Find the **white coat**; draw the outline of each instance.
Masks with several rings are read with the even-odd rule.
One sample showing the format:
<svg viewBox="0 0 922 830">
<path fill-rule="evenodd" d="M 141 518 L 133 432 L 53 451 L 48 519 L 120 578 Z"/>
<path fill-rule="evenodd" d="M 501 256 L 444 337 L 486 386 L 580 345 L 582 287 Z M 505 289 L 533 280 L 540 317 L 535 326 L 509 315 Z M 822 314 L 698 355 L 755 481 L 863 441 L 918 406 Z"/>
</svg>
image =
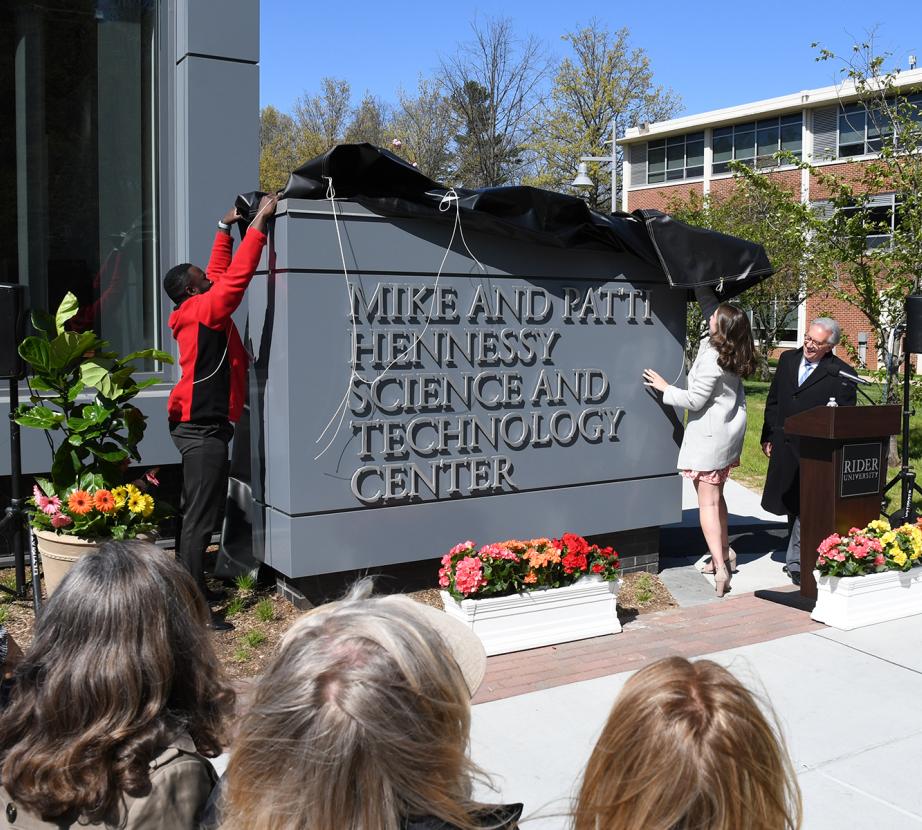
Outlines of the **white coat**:
<svg viewBox="0 0 922 830">
<path fill-rule="evenodd" d="M 739 461 L 746 430 L 746 402 L 742 379 L 737 375 L 721 368 L 717 362 L 718 353 L 710 343 L 710 338 L 705 338 L 701 343 L 695 360 L 688 375 L 686 389 L 670 386 L 663 393 L 663 403 L 688 410 L 688 418 L 677 462 L 678 469 L 701 471 L 719 470 Z"/>
</svg>

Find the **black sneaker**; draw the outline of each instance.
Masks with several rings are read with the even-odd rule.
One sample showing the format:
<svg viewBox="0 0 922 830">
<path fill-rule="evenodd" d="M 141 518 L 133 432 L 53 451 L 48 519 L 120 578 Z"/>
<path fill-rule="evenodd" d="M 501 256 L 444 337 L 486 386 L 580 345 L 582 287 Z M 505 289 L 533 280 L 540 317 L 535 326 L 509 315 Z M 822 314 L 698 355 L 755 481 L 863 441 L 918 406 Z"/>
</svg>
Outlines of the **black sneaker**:
<svg viewBox="0 0 922 830">
<path fill-rule="evenodd" d="M 234 630 L 234 626 L 222 617 L 212 614 L 210 621 L 207 626 L 210 630 L 217 631 L 229 631 Z"/>
<path fill-rule="evenodd" d="M 801 575 L 799 570 L 789 570 L 788 574 L 790 577 L 792 582 L 795 586 L 799 586 L 801 583 Z"/>
</svg>

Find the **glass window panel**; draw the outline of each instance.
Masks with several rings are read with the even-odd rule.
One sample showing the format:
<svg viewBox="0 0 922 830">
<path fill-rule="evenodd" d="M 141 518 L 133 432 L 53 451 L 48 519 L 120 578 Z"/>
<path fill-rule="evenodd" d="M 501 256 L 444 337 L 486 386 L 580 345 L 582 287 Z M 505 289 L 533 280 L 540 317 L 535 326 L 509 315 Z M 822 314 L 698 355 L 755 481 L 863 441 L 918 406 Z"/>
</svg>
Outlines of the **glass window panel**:
<svg viewBox="0 0 922 830">
<path fill-rule="evenodd" d="M 695 167 L 690 167 L 686 168 L 686 176 L 689 178 L 699 177 L 703 176 L 704 170 L 703 166 L 697 166 Z"/>
<path fill-rule="evenodd" d="M 76 294 L 81 310 L 67 325 L 72 330 L 95 331 L 121 353 L 159 344 L 160 324 L 155 225 L 154 137 L 155 25 L 158 5 L 147 0 L 121 0 L 117 2 L 70 1 L 53 10 L 44 2 L 0 3 L 0 165 L 4 193 L 13 194 L 0 217 L 0 280 L 28 284 L 33 307 L 54 310 L 68 290 Z"/>
<path fill-rule="evenodd" d="M 699 141 L 704 141 L 704 131 L 700 132 L 697 132 L 686 135 L 686 143 L 690 142 Z"/>
<path fill-rule="evenodd" d="M 755 130 L 755 122 L 748 122 L 746 123 L 734 125 L 734 129 L 735 133 L 747 132 Z"/>
<path fill-rule="evenodd" d="M 730 167 L 728 162 L 713 163 L 712 170 L 713 174 L 720 174 L 730 172 Z"/>
<path fill-rule="evenodd" d="M 862 107 L 861 111 L 842 112 L 839 117 L 839 141 L 840 145 L 846 145 L 856 143 L 863 143 L 865 138 L 865 113 Z"/>
<path fill-rule="evenodd" d="M 783 150 L 800 154 L 802 150 L 802 126 L 798 118 L 798 123 L 794 124 L 782 125 L 780 133 L 781 149 Z"/>
<path fill-rule="evenodd" d="M 685 151 L 684 140 L 681 144 L 671 145 L 667 146 L 667 170 L 671 170 L 684 168 Z"/>
<path fill-rule="evenodd" d="M 689 141 L 686 145 L 686 166 L 699 166 L 703 165 L 704 153 L 704 143 L 702 139 L 699 141 Z"/>
<path fill-rule="evenodd" d="M 685 136 L 676 136 L 666 139 L 667 147 L 671 147 L 684 146 L 685 142 Z"/>
<path fill-rule="evenodd" d="M 740 159 L 751 159 L 755 153 L 755 131 L 741 133 L 737 131 L 734 137 L 734 144 L 735 158 Z"/>
<path fill-rule="evenodd" d="M 648 142 L 648 149 L 651 150 L 663 148 L 665 147 L 665 140 L 659 138 L 659 140 Z"/>
<path fill-rule="evenodd" d="M 757 155 L 762 156 L 770 155 L 778 151 L 779 133 L 779 129 L 776 122 L 772 126 L 760 128 L 757 132 L 757 143 L 758 141 Z"/>
<path fill-rule="evenodd" d="M 715 131 L 712 144 L 713 148 L 713 158 L 715 165 L 719 162 L 729 161 L 732 157 L 733 141 L 732 133 L 717 136 L 717 131 Z"/>
<path fill-rule="evenodd" d="M 671 170 L 667 172 L 667 181 L 682 180 L 684 177 L 684 168 L 676 170 Z"/>
<path fill-rule="evenodd" d="M 798 128 L 802 127 L 802 114 L 800 113 L 780 117 L 780 123 L 782 127 L 789 126 L 797 126 Z"/>
<path fill-rule="evenodd" d="M 858 156 L 864 154 L 865 150 L 865 143 L 863 141 L 859 143 L 846 145 L 840 144 L 838 154 L 839 157 L 845 157 Z"/>
<path fill-rule="evenodd" d="M 648 149 L 648 172 L 659 172 L 665 170 L 665 148 L 661 149 Z"/>
<path fill-rule="evenodd" d="M 648 183 L 657 183 L 665 181 L 665 172 L 659 172 L 657 173 L 648 173 L 647 179 Z"/>
<path fill-rule="evenodd" d="M 721 137 L 728 136 L 732 136 L 733 132 L 733 126 L 717 128 L 713 129 L 713 136 L 715 139 Z"/>
<path fill-rule="evenodd" d="M 765 119 L 759 120 L 756 125 L 756 129 L 759 130 L 764 129 L 770 127 L 778 127 L 778 119 L 776 116 L 775 118 Z"/>
</svg>

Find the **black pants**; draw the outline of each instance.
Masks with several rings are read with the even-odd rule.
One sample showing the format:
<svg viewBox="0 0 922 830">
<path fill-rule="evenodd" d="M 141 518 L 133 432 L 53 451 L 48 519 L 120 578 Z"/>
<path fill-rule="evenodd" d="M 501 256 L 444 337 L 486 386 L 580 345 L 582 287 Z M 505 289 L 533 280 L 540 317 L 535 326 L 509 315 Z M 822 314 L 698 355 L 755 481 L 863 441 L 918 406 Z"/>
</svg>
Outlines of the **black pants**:
<svg viewBox="0 0 922 830">
<path fill-rule="evenodd" d="M 191 573 L 199 586 L 204 589 L 204 554 L 212 536 L 222 518 L 227 496 L 229 466 L 228 447 L 234 432 L 233 425 L 229 421 L 206 422 L 170 422 L 171 438 L 182 456 L 183 487 L 182 500 L 182 521 L 178 557 Z"/>
</svg>

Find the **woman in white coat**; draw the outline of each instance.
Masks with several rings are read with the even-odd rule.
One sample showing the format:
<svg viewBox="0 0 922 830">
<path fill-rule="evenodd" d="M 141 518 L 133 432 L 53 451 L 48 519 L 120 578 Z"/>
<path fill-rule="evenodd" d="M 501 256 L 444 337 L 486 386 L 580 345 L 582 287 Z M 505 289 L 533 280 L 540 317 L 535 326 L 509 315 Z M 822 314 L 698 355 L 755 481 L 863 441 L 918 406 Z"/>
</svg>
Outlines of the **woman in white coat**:
<svg viewBox="0 0 922 830">
<path fill-rule="evenodd" d="M 696 292 L 704 314 L 709 321 L 709 336 L 702 341 L 687 379 L 687 389 L 672 386 L 652 369 L 644 369 L 644 385 L 663 393 L 663 403 L 688 410 L 688 418 L 677 464 L 682 474 L 693 481 L 698 497 L 700 522 L 713 563 L 717 594 L 722 597 L 729 588 L 732 570 L 728 540 L 727 508 L 722 491 L 731 468 L 738 466 L 746 430 L 746 405 L 743 379 L 755 370 L 755 352 L 749 319 L 743 311 L 727 303 L 718 304 L 713 290 L 699 288 Z"/>
</svg>

